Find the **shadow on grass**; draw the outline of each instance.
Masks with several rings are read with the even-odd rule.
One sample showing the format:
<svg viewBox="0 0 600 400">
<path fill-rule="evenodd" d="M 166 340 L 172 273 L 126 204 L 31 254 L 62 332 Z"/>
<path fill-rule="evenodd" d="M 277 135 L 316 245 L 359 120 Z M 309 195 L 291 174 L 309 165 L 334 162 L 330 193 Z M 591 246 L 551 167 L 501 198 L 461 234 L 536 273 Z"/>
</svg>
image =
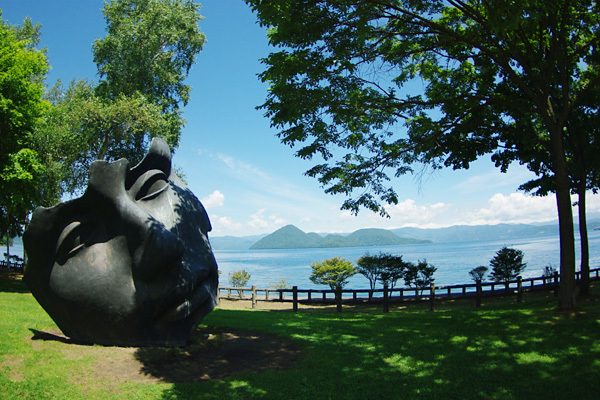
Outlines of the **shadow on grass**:
<svg viewBox="0 0 600 400">
<path fill-rule="evenodd" d="M 600 295 L 597 287 L 594 295 L 582 302 L 579 312 L 565 313 L 555 311 L 555 298 L 536 300 L 518 305 L 514 303 L 481 310 L 445 310 L 434 312 L 399 312 L 387 314 L 345 313 L 340 315 L 325 313 L 289 313 L 258 311 L 216 310 L 205 319 L 210 325 L 274 332 L 293 339 L 307 354 L 294 368 L 279 372 L 250 373 L 239 377 L 197 385 L 183 383 L 174 385 L 162 394 L 164 398 L 173 399 L 201 395 L 205 398 L 338 398 L 343 399 L 376 398 L 450 398 L 473 399 L 516 398 L 596 398 L 600 384 Z"/>
<path fill-rule="evenodd" d="M 57 335 L 47 332 L 39 331 L 35 329 L 30 328 L 29 330 L 33 335 L 30 340 L 52 341 L 59 342 L 66 344 L 72 344 L 85 345 L 86 343 L 77 342 L 69 338 L 62 336 Z"/>
<path fill-rule="evenodd" d="M 22 279 L 22 273 L 11 271 L 10 272 L 3 269 L 0 272 L 0 292 L 13 293 L 28 293 L 30 292 L 25 284 Z"/>
<path fill-rule="evenodd" d="M 216 327 L 200 327 L 193 333 L 188 346 L 177 348 L 146 347 L 137 349 L 134 356 L 142 364 L 141 373 L 151 376 L 163 382 L 178 383 L 185 383 L 224 379 L 233 376 L 267 370 L 283 370 L 291 367 L 301 358 L 302 353 L 291 341 L 272 334 Z"/>
</svg>

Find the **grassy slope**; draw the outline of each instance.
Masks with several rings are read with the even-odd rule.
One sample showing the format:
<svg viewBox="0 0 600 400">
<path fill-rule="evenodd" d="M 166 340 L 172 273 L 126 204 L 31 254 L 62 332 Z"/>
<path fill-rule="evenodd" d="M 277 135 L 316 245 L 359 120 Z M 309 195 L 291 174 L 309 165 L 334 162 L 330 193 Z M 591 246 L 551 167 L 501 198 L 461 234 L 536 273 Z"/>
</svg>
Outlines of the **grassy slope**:
<svg viewBox="0 0 600 400">
<path fill-rule="evenodd" d="M 29 340 L 32 329 L 46 331 L 55 326 L 28 293 L 19 293 L 19 286 L 0 281 L 0 394 L 1 398 L 158 398 L 168 399 L 185 398 L 289 398 L 310 399 L 431 398 L 483 399 L 496 398 L 564 398 L 593 399 L 600 391 L 600 287 L 596 284 L 593 297 L 580 305 L 578 313 L 566 314 L 555 311 L 555 297 L 529 294 L 519 306 L 513 300 L 488 302 L 479 311 L 469 302 L 440 305 L 435 313 L 427 312 L 425 306 L 413 306 L 384 315 L 373 311 L 337 314 L 324 311 L 289 312 L 217 309 L 206 318 L 203 324 L 268 332 L 291 338 L 307 353 L 294 369 L 250 374 L 219 381 L 184 384 L 154 384 L 128 383 L 115 388 L 80 374 L 85 364 L 93 362 L 93 358 L 64 357 L 64 352 L 53 351 L 53 347 L 69 346 L 58 341 L 43 351 L 36 350 Z"/>
</svg>

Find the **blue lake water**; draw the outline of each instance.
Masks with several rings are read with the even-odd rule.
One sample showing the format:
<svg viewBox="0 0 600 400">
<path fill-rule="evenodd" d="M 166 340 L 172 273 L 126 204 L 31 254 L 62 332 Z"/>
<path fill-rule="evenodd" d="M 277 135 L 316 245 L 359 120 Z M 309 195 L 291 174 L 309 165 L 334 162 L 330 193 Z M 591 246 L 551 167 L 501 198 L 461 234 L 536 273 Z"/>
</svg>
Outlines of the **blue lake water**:
<svg viewBox="0 0 600 400">
<path fill-rule="evenodd" d="M 229 272 L 245 269 L 252 275 L 248 285 L 255 285 L 260 288 L 270 288 L 269 283 L 274 283 L 281 277 L 287 278 L 290 285 L 295 285 L 302 289 L 324 289 L 325 287 L 313 284 L 309 279 L 311 272 L 310 264 L 334 257 L 342 257 L 350 261 L 355 261 L 366 253 L 375 254 L 386 252 L 402 256 L 404 260 L 414 262 L 425 259 L 437 268 L 434 277 L 437 285 L 449 285 L 473 283 L 468 273 L 472 269 L 480 265 L 489 266 L 489 262 L 500 248 L 505 246 L 522 250 L 527 267 L 522 274 L 524 278 L 541 276 L 544 266 L 553 266 L 558 270 L 560 265 L 559 246 L 559 238 L 555 236 L 538 236 L 494 241 L 485 241 L 386 246 L 310 249 L 246 250 L 214 251 L 221 273 L 221 286 L 229 286 Z M 590 268 L 600 267 L 600 231 L 589 231 Z M 349 280 L 347 288 L 356 289 L 369 289 L 369 281 L 361 275 L 357 274 Z M 579 266 L 579 241 L 577 240 L 577 266 Z M 403 281 L 399 280 L 398 286 L 403 286 Z"/>
<path fill-rule="evenodd" d="M 350 261 L 355 261 L 366 253 L 375 254 L 386 252 L 402 256 L 404 260 L 414 262 L 425 259 L 437 268 L 434 277 L 437 285 L 450 285 L 472 283 L 468 271 L 480 265 L 489 266 L 489 261 L 502 246 L 518 248 L 524 252 L 524 261 L 528 264 L 522 275 L 524 278 L 541 276 L 544 266 L 552 266 L 559 270 L 559 239 L 555 236 L 537 236 L 510 240 L 439 243 L 410 245 L 309 249 L 247 250 L 218 250 L 214 251 L 221 273 L 221 286 L 229 286 L 229 273 L 238 270 L 245 269 L 252 275 L 248 285 L 255 285 L 260 288 L 270 288 L 269 283 L 274 283 L 281 277 L 287 278 L 290 285 L 295 285 L 302 289 L 322 289 L 326 287 L 313 284 L 309 279 L 311 271 L 310 265 L 314 262 L 319 262 L 332 257 L 342 257 Z M 589 231 L 590 268 L 600 267 L 600 231 Z M 357 274 L 349 280 L 347 288 L 356 289 L 369 289 L 369 281 L 361 275 Z M 11 254 L 23 255 L 22 243 L 16 243 L 10 249 Z M 579 266 L 579 243 L 577 239 L 576 246 Z M 402 279 L 397 286 L 403 286 Z"/>
</svg>

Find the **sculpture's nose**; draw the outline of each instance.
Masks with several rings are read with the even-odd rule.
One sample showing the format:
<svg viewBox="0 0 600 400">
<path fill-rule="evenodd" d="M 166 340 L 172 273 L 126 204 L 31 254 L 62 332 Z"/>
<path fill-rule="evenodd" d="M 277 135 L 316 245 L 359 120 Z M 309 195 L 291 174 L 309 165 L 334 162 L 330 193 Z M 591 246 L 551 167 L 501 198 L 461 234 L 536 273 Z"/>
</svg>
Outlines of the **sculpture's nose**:
<svg viewBox="0 0 600 400">
<path fill-rule="evenodd" d="M 150 216 L 141 212 L 134 212 L 135 216 L 128 215 L 128 244 L 132 260 L 132 272 L 137 279 L 150 280 L 156 276 L 163 268 L 167 268 L 172 265 L 180 262 L 184 247 L 180 238 L 175 234 L 167 230 L 163 224 Z"/>
</svg>

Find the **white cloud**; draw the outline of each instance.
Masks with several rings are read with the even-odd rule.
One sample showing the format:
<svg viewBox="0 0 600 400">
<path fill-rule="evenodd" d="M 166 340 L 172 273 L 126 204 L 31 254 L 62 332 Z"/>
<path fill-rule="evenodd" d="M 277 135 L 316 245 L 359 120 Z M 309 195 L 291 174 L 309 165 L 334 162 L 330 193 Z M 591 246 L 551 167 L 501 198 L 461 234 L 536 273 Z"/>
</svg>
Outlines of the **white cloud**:
<svg viewBox="0 0 600 400">
<path fill-rule="evenodd" d="M 270 233 L 284 226 L 288 223 L 286 219 L 280 217 L 275 214 L 267 215 L 267 208 L 262 208 L 251 214 L 245 222 L 235 221 L 229 217 L 222 217 L 215 215 L 210 215 L 213 228 L 212 234 L 216 236 L 229 235 L 234 235 L 243 236 L 264 233 Z"/>
<path fill-rule="evenodd" d="M 224 235 L 234 235 L 243 231 L 243 226 L 241 223 L 235 222 L 229 217 L 220 217 L 216 215 L 211 215 L 210 218 L 213 229 L 212 234 L 216 234 L 217 236 Z"/>
<path fill-rule="evenodd" d="M 445 214 L 452 208 L 452 205 L 439 202 L 434 204 L 418 205 L 413 199 L 408 199 L 395 205 L 387 206 L 385 208 L 394 224 L 401 226 L 422 226 L 434 224 Z"/>
<path fill-rule="evenodd" d="M 251 229 L 255 230 L 267 228 L 269 226 L 269 222 L 265 219 L 264 214 L 267 210 L 264 208 L 259 210 L 255 213 L 250 216 L 250 220 L 247 224 Z"/>
<path fill-rule="evenodd" d="M 487 206 L 481 208 L 472 212 L 466 212 L 464 216 L 467 224 L 471 225 L 486 224 L 511 223 L 526 223 L 550 221 L 557 218 L 556 200 L 554 196 L 539 197 L 535 196 L 528 196 L 521 193 L 513 193 L 507 196 L 498 193 L 488 200 Z"/>
<path fill-rule="evenodd" d="M 225 198 L 224 194 L 219 191 L 220 190 L 215 190 L 213 193 L 201 199 L 202 204 L 203 204 L 206 209 L 209 209 L 222 206 L 224 205 Z"/>
</svg>

